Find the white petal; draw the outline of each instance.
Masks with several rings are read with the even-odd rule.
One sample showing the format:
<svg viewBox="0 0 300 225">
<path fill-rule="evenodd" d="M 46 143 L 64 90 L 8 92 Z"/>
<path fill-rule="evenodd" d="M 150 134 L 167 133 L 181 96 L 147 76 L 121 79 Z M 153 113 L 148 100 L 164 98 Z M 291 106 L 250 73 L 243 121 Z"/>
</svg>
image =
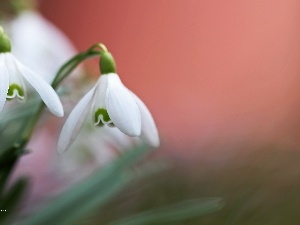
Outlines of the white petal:
<svg viewBox="0 0 300 225">
<path fill-rule="evenodd" d="M 9 73 L 5 65 L 5 56 L 4 54 L 0 54 L 0 79 L 1 77 L 0 86 L 0 112 L 1 112 L 3 108 L 6 101 L 6 97 L 8 92 L 9 84 Z"/>
<path fill-rule="evenodd" d="M 133 93 L 131 92 L 135 98 L 137 104 L 141 113 L 142 129 L 140 138 L 141 138 L 149 145 L 156 148 L 157 147 L 161 144 L 160 143 L 158 131 L 152 116 L 150 112 L 146 106 L 139 97 L 138 97 Z"/>
<path fill-rule="evenodd" d="M 10 53 L 5 53 L 5 62 L 7 69 L 9 72 L 9 86 L 15 84 L 13 85 L 18 85 L 23 91 L 23 95 L 19 95 L 21 94 L 16 90 L 15 89 L 12 96 L 8 96 L 7 94 L 7 98 L 14 99 L 17 95 L 19 101 L 20 100 L 24 100 L 26 97 L 26 87 L 24 81 L 24 79 L 22 75 L 17 67 L 14 56 Z"/>
<path fill-rule="evenodd" d="M 63 127 L 59 138 L 58 143 L 57 149 L 58 153 L 64 153 L 76 137 L 78 134 L 88 114 L 95 92 L 96 87 L 94 87 L 81 99 L 70 114 Z"/>
<path fill-rule="evenodd" d="M 103 116 L 100 116 L 96 117 L 95 114 L 98 110 L 99 109 L 106 109 L 105 102 L 107 87 L 107 85 L 108 81 L 107 76 L 100 76 L 96 85 L 98 86 L 96 92 L 95 90 L 94 105 L 92 106 L 93 108 L 93 113 L 94 113 L 93 117 L 94 125 L 96 126 L 100 124 L 100 120 L 102 124 L 108 124 L 108 125 L 113 122 L 111 121 L 105 121 L 103 120 Z"/>
<path fill-rule="evenodd" d="M 62 105 L 59 98 L 57 94 L 54 90 L 42 77 L 38 75 L 18 61 L 18 60 L 14 58 L 17 66 L 21 73 L 24 77 L 33 87 L 39 94 L 42 99 L 49 109 L 53 114 L 61 118 L 64 114 Z"/>
<path fill-rule="evenodd" d="M 120 151 L 132 148 L 135 144 L 135 139 L 134 137 L 130 137 L 127 135 L 126 135 L 118 129 L 117 128 L 113 128 L 106 126 L 105 126 L 102 128 L 97 130 L 101 130 L 103 132 L 100 134 L 102 139 L 108 143 L 114 149 L 118 151 Z"/>
<path fill-rule="evenodd" d="M 105 108 L 105 98 L 107 89 L 108 81 L 108 76 L 104 75 L 105 76 L 100 76 L 100 77 L 96 85 L 98 85 L 97 91 L 95 93 L 95 109 L 100 108 Z"/>
<path fill-rule="evenodd" d="M 132 95 L 122 83 L 119 78 L 117 74 L 110 74 L 101 76 L 108 76 L 108 83 L 106 95 L 106 107 L 109 115 L 111 119 L 117 128 L 124 133 L 129 136 L 139 136 L 141 133 L 141 115 L 138 107 Z"/>
</svg>

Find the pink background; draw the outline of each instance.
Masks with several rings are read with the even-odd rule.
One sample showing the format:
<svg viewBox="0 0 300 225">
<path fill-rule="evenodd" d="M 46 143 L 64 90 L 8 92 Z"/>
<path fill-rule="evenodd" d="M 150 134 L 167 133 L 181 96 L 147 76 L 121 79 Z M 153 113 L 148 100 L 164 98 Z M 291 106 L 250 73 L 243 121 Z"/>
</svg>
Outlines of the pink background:
<svg viewBox="0 0 300 225">
<path fill-rule="evenodd" d="M 78 0 L 66 1 L 56 0 L 40 1 L 40 8 L 43 14 L 65 32 L 75 44 L 79 51 L 85 50 L 94 43 L 101 42 L 105 44 L 115 57 L 119 74 L 124 83 L 141 97 L 149 107 L 156 121 L 165 146 L 173 150 L 198 151 L 204 146 L 224 146 L 239 143 L 267 143 L 272 142 L 285 145 L 298 145 L 300 125 L 299 114 L 300 94 L 299 90 L 300 80 L 300 0 L 229 0 L 225 1 L 207 0 L 129 0 L 125 1 L 115 0 Z M 99 73 L 95 59 L 89 66 L 96 78 Z"/>
</svg>

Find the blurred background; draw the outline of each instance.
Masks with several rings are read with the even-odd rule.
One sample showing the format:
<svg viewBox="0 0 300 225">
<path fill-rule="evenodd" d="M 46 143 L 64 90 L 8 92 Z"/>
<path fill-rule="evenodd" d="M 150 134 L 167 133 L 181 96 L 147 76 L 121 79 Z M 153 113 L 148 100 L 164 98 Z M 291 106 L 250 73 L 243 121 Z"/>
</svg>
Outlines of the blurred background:
<svg viewBox="0 0 300 225">
<path fill-rule="evenodd" d="M 299 78 L 300 30 L 299 26 L 300 16 L 300 2 L 296 0 L 281 1 L 277 0 L 242 1 L 231 0 L 227 2 L 194 0 L 183 1 L 163 0 L 146 1 L 130 0 L 125 2 L 92 0 L 87 2 L 76 0 L 71 2 L 55 0 L 40 2 L 40 9 L 43 15 L 60 28 L 72 41 L 78 50 L 83 50 L 92 44 L 100 41 L 106 44 L 116 59 L 119 74 L 127 86 L 138 94 L 147 103 L 157 122 L 163 140 L 168 148 L 180 153 L 199 152 L 206 145 L 219 145 L 218 147 L 240 143 L 249 144 L 267 142 L 274 142 L 281 144 L 299 145 Z M 89 68 L 97 78 L 99 72 L 97 62 Z"/>
<path fill-rule="evenodd" d="M 68 1 L 52 0 L 39 0 L 35 9 L 65 35 L 72 44 L 70 52 L 83 51 L 95 43 L 100 42 L 104 43 L 116 59 L 117 71 L 125 85 L 143 99 L 152 113 L 160 133 L 162 143 L 155 156 L 170 163 L 170 169 L 134 184 L 115 199 L 101 216 L 101 222 L 109 221 L 114 217 L 121 217 L 127 214 L 171 202 L 188 198 L 205 197 L 222 197 L 227 205 L 218 212 L 197 220 L 190 221 L 183 224 L 267 224 L 299 224 L 300 218 L 298 214 L 300 196 L 299 192 L 300 182 L 300 93 L 299 89 L 300 79 L 300 2 L 296 0 L 248 0 L 244 1 L 232 0 L 224 1 L 186 0 L 129 0 L 125 1 L 79 0 Z M 30 173 L 35 178 L 34 183 L 36 193 L 29 198 L 30 205 L 45 198 L 45 192 L 60 191 L 62 178 L 56 179 L 60 171 L 53 172 L 53 165 L 61 169 L 64 160 L 58 159 L 60 165 L 48 161 L 54 157 L 57 137 L 63 121 L 53 124 L 47 121 L 48 127 L 43 125 L 31 144 L 33 152 L 20 163 L 17 173 Z M 93 59 L 84 64 L 88 78 L 78 78 L 89 81 L 99 77 L 98 61 Z M 96 212 L 78 224 L 95 224 L 99 219 Z M 85 90 L 77 92 L 74 102 L 68 103 L 73 107 Z M 77 180 L 75 170 L 70 170 L 68 174 L 75 177 L 72 181 Z M 33 169 L 33 165 L 40 165 L 44 169 L 37 171 Z M 51 49 L 55 52 L 59 47 L 52 45 Z M 138 196 L 132 200 L 132 191 Z M 95 168 L 89 168 L 88 173 Z"/>
</svg>

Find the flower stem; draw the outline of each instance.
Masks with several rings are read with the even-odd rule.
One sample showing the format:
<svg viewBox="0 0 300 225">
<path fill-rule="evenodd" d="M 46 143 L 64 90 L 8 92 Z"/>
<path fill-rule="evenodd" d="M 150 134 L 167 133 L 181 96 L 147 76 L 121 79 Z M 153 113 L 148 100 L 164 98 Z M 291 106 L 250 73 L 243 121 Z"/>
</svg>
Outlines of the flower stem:
<svg viewBox="0 0 300 225">
<path fill-rule="evenodd" d="M 78 54 L 72 58 L 61 67 L 57 73 L 51 85 L 55 90 L 57 87 L 62 81 L 63 80 L 82 62 L 87 59 L 96 56 L 101 56 L 102 52 L 101 51 L 89 50 L 85 52 L 83 52 Z"/>
</svg>

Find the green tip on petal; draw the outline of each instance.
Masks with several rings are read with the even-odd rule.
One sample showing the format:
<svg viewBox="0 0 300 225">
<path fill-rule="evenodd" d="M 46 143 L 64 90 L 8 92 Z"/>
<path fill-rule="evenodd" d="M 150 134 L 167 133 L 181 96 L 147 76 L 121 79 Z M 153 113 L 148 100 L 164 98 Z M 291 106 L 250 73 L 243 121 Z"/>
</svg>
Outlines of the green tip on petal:
<svg viewBox="0 0 300 225">
<path fill-rule="evenodd" d="M 102 108 L 98 108 L 94 115 L 94 122 L 95 126 L 99 126 L 101 127 L 105 125 L 106 123 L 109 126 L 113 127 L 114 125 L 111 120 L 106 109 Z"/>
<path fill-rule="evenodd" d="M 116 66 L 115 61 L 111 53 L 109 52 L 104 52 L 101 54 L 100 63 L 100 70 L 102 75 L 108 74 L 111 73 L 116 73 Z"/>
<path fill-rule="evenodd" d="M 11 100 L 17 96 L 19 99 L 24 100 L 25 96 L 23 88 L 16 84 L 11 84 L 9 87 L 7 95 L 7 100 Z"/>
<path fill-rule="evenodd" d="M 8 37 L 4 31 L 4 30 L 0 25 L 0 53 L 11 52 L 11 45 L 9 37 Z"/>
</svg>

